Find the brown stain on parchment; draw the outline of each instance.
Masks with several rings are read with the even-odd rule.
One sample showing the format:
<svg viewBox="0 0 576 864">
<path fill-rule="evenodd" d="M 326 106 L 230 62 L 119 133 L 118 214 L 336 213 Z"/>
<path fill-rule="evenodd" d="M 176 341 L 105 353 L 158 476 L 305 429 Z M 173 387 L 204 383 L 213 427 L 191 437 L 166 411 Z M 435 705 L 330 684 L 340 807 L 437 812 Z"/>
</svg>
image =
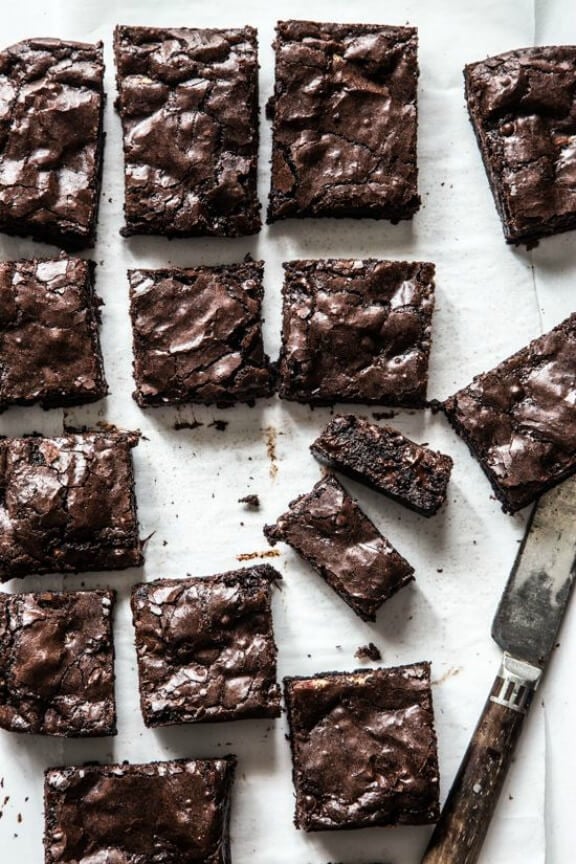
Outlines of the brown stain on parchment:
<svg viewBox="0 0 576 864">
<path fill-rule="evenodd" d="M 263 428 L 264 437 L 266 446 L 267 456 L 270 462 L 269 471 L 270 476 L 273 480 L 277 475 L 278 472 L 276 446 L 278 433 L 275 427 L 271 426 Z"/>
<path fill-rule="evenodd" d="M 451 667 L 439 678 L 431 681 L 431 684 L 436 685 L 440 685 L 449 679 L 456 676 L 462 671 L 462 667 Z"/>
<path fill-rule="evenodd" d="M 280 556 L 280 551 L 273 549 L 258 552 L 242 553 L 235 556 L 238 561 L 246 561 L 253 560 L 257 558 L 274 558 Z"/>
</svg>

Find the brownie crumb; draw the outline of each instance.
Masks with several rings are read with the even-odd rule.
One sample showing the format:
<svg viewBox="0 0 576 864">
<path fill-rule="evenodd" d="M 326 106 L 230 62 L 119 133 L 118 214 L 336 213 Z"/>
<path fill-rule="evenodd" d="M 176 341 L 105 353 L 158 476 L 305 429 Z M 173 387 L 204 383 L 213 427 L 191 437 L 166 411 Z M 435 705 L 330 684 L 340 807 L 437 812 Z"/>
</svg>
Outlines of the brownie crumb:
<svg viewBox="0 0 576 864">
<path fill-rule="evenodd" d="M 367 645 L 359 646 L 354 655 L 357 659 L 362 660 L 380 661 L 382 659 L 382 655 L 379 649 L 373 642 L 369 642 Z"/>
<path fill-rule="evenodd" d="M 260 509 L 260 500 L 258 494 L 249 494 L 239 499 L 238 498 L 238 503 L 242 503 L 246 505 L 247 508 L 254 509 Z"/>
</svg>

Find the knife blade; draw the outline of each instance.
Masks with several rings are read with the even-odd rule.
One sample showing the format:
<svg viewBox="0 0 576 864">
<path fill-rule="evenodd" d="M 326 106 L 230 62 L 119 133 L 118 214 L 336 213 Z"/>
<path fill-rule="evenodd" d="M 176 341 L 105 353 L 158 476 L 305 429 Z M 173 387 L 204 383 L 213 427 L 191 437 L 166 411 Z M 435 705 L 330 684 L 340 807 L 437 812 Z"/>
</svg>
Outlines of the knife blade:
<svg viewBox="0 0 576 864">
<path fill-rule="evenodd" d="M 576 572 L 576 475 L 543 495 L 535 505 L 492 625 L 492 637 L 504 651 L 502 662 L 482 714 L 466 752 L 424 856 L 421 864 L 473 864 L 477 861 L 528 710 L 557 640 L 557 636 L 573 590 Z"/>
</svg>

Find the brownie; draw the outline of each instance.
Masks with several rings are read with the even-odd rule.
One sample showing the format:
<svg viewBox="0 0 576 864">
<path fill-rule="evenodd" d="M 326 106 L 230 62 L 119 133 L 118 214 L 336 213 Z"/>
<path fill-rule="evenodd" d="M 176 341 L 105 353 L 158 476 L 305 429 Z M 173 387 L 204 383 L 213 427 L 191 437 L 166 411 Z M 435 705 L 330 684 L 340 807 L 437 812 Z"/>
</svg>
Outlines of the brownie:
<svg viewBox="0 0 576 864">
<path fill-rule="evenodd" d="M 315 23 L 304 21 L 283 21 L 278 23 L 275 43 L 276 71 L 274 95 L 268 109 L 273 121 L 272 177 L 268 217 L 269 223 L 289 217 L 371 217 L 397 221 L 411 218 L 421 205 L 417 190 L 417 32 L 415 28 L 362 24 Z"/>
<path fill-rule="evenodd" d="M 290 502 L 288 511 L 278 518 L 275 524 L 264 526 L 264 533 L 270 542 L 284 541 L 297 551 L 363 620 L 374 621 L 377 611 L 384 601 L 413 579 L 413 569 L 380 532 L 333 475 L 329 474 L 313 486 L 312 491 Z"/>
<path fill-rule="evenodd" d="M 215 267 L 129 271 L 134 359 L 135 399 L 142 406 L 185 403 L 215 404 L 224 407 L 240 402 L 252 403 L 256 398 L 270 396 L 273 391 L 272 368 L 263 348 L 261 310 L 263 295 L 263 263 L 248 260 L 240 264 Z"/>
<path fill-rule="evenodd" d="M 576 471 L 576 313 L 549 332 L 538 338 L 487 373 L 476 376 L 471 384 L 439 404 L 457 433 L 462 437 L 487 476 L 504 511 L 512 513 L 535 501 L 543 493 Z"/>
<path fill-rule="evenodd" d="M 450 457 L 404 437 L 400 432 L 387 426 L 380 426 L 353 415 L 337 415 L 331 420 L 326 428 L 310 447 L 313 454 L 318 460 L 371 487 L 424 516 L 433 516 L 444 502 L 453 462 Z"/>
<path fill-rule="evenodd" d="M 468 108 L 507 243 L 535 245 L 538 238 L 576 228 L 576 151 L 574 134 L 576 127 L 576 46 L 539 46 L 509 52 L 466 66 L 464 73 Z"/>
<path fill-rule="evenodd" d="M 280 715 L 280 692 L 276 680 L 276 647 L 273 635 L 271 605 L 271 588 L 281 577 L 271 566 L 261 565 L 213 576 L 159 581 L 135 586 L 132 592 L 132 608 L 136 637 L 142 714 L 147 727 L 184 723 L 210 722 L 259 717 L 276 717 Z"/>
<path fill-rule="evenodd" d="M 281 397 L 310 404 L 331 404 L 336 401 L 420 407 L 426 404 L 431 324 L 434 301 L 434 264 L 368 260 L 300 260 L 284 264 L 285 280 L 283 291 L 283 331 L 279 373 Z"/>
<path fill-rule="evenodd" d="M 9 731 L 73 737 L 116 735 L 116 717 L 114 693 L 114 658 L 111 613 L 116 593 L 108 590 L 61 593 L 50 592 L 19 594 L 0 594 L 0 727 Z"/>
<path fill-rule="evenodd" d="M 31 39 L 9 47 L 0 54 L 0 231 L 15 235 L 27 236 L 71 250 L 83 249 L 94 245 L 100 189 L 104 136 L 102 127 L 104 100 L 103 79 L 104 71 L 102 43 L 88 44 L 50 39 Z"/>
<path fill-rule="evenodd" d="M 256 30 L 250 27 L 239 29 L 168 29 L 120 26 L 116 28 L 114 38 L 118 93 L 117 108 L 122 121 L 125 163 L 125 227 L 122 234 L 157 234 L 167 236 L 213 236 L 230 237 L 254 234 L 261 228 L 260 207 L 257 196 L 258 117 L 258 70 Z"/>
<path fill-rule="evenodd" d="M 92 765 L 48 769 L 45 774 L 45 864 L 75 864 L 92 862 L 132 864 L 230 864 L 229 839 L 229 814 L 231 789 L 236 763 L 235 757 L 229 756 L 217 759 L 179 760 L 141 764 Z"/>
<path fill-rule="evenodd" d="M 90 432 L 82 434 L 69 434 L 52 438 L 36 436 L 0 440 L 0 582 L 32 574 L 121 569 L 141 564 L 143 559 L 138 530 L 131 449 L 138 443 L 138 433 L 106 432 Z"/>
<path fill-rule="evenodd" d="M 305 831 L 360 828 L 401 824 L 424 824 L 433 822 L 439 817 L 439 773 L 434 725 L 429 663 L 424 662 L 395 668 L 363 670 L 350 673 L 328 673 L 307 677 L 284 678 L 293 764 L 293 778 L 296 791 L 295 825 Z"/>
<path fill-rule="evenodd" d="M 103 398 L 108 392 L 104 371 L 98 332 L 100 320 L 99 307 L 101 302 L 94 292 L 94 263 L 83 260 L 62 258 L 52 259 L 24 260 L 0 262 L 0 412 L 11 405 L 27 405 L 38 403 L 47 408 L 92 402 Z"/>
</svg>

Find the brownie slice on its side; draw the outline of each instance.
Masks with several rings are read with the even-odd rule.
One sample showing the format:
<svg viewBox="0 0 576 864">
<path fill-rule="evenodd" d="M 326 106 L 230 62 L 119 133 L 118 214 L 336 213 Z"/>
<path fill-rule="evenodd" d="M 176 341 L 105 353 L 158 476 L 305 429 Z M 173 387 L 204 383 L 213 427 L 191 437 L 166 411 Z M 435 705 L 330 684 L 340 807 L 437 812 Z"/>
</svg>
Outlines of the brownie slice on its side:
<svg viewBox="0 0 576 864">
<path fill-rule="evenodd" d="M 45 864 L 77 864 L 81 862 L 128 862 L 136 864 L 157 864 L 161 862 L 186 862 L 192 864 L 230 864 L 229 823 L 230 797 L 236 762 L 235 756 L 214 759 L 180 760 L 139 764 L 92 765 L 48 769 L 45 773 L 44 797 L 45 805 Z"/>
<path fill-rule="evenodd" d="M 331 420 L 326 428 L 310 447 L 312 453 L 321 462 L 371 487 L 424 516 L 433 516 L 444 503 L 453 462 L 450 457 L 412 441 L 390 427 L 376 425 L 353 415 L 337 415 Z"/>
<path fill-rule="evenodd" d="M 314 486 L 311 492 L 300 496 L 290 503 L 288 511 L 277 519 L 276 524 L 265 526 L 264 533 L 270 542 L 284 541 L 294 548 L 326 581 L 363 620 L 373 621 L 381 604 L 413 579 L 413 569 L 382 535 L 333 475 L 329 474 Z"/>
<path fill-rule="evenodd" d="M 260 207 L 257 196 L 258 116 L 258 68 L 256 31 L 250 27 L 223 30 L 174 28 L 170 29 L 118 26 L 113 35 L 119 97 L 116 106 L 122 121 L 125 164 L 125 227 L 122 234 L 156 234 L 170 237 L 207 236 L 233 237 L 257 233 L 261 228 Z"/>
<path fill-rule="evenodd" d="M 429 663 L 424 662 L 395 668 L 365 670 L 348 673 L 329 673 L 284 679 L 293 764 L 293 777 L 296 793 L 295 825 L 306 831 L 361 828 L 402 824 L 425 824 L 435 822 L 439 815 L 439 773 L 434 725 Z"/>
<path fill-rule="evenodd" d="M 2 121 L 0 140 L 0 231 L 58 245 L 70 251 L 94 246 L 100 192 L 104 136 L 102 128 L 104 99 L 103 82 L 104 69 L 102 43 L 95 45 L 49 39 L 31 39 L 12 46 L 0 53 L 0 114 Z"/>
<path fill-rule="evenodd" d="M 275 41 L 276 71 L 274 95 L 268 107 L 273 119 L 272 175 L 268 218 L 269 222 L 291 217 L 369 217 L 397 221 L 411 218 L 421 205 L 417 189 L 417 32 L 415 28 L 362 24 L 317 23 L 306 21 L 280 21 Z"/>
<path fill-rule="evenodd" d="M 576 228 L 576 46 L 539 46 L 509 52 L 466 66 L 464 72 L 467 104 L 507 243 L 534 245 L 538 238 Z"/>
</svg>

